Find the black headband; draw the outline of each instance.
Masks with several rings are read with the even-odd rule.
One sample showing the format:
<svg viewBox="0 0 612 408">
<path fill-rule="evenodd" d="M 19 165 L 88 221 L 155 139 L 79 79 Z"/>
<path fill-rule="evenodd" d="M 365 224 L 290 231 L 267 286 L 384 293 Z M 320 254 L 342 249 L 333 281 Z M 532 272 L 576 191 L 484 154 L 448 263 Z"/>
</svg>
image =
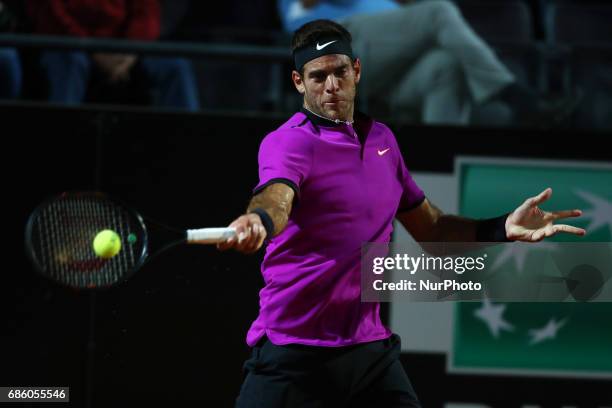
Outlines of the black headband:
<svg viewBox="0 0 612 408">
<path fill-rule="evenodd" d="M 324 55 L 335 54 L 341 54 L 349 56 L 353 61 L 354 59 L 351 44 L 347 40 L 339 36 L 334 37 L 324 37 L 315 42 L 297 49 L 293 53 L 295 68 L 300 73 L 305 64 L 310 61 Z"/>
</svg>

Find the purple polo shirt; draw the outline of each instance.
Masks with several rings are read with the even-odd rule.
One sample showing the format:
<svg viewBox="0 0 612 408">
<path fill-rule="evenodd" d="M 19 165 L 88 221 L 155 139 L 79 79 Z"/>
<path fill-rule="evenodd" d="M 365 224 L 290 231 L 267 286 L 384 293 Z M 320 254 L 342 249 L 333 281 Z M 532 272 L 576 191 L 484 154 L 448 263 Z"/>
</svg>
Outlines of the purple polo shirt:
<svg viewBox="0 0 612 408">
<path fill-rule="evenodd" d="M 247 344 L 253 346 L 265 335 L 276 345 L 295 343 L 319 346 L 342 346 L 388 338 L 392 332 L 381 323 L 378 302 L 361 302 L 360 266 L 361 244 L 367 242 L 389 242 L 393 228 L 392 221 L 398 211 L 413 209 L 422 203 L 425 197 L 408 172 L 394 136 L 385 125 L 358 114 L 354 125 L 338 124 L 300 111 L 262 140 L 258 157 L 260 181 L 254 192 L 258 193 L 268 185 L 278 182 L 289 184 L 297 193 L 286 229 L 268 243 L 262 267 L 265 286 L 260 292 L 260 312 L 247 333 Z"/>
</svg>

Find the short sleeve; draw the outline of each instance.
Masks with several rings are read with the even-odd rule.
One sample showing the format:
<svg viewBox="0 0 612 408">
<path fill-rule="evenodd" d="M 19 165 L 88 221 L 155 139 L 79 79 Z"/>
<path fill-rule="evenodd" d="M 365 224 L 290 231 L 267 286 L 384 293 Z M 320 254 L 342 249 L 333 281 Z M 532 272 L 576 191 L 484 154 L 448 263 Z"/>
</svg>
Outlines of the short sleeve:
<svg viewBox="0 0 612 408">
<path fill-rule="evenodd" d="M 402 192 L 398 209 L 398 212 L 402 212 L 409 211 L 419 206 L 425 199 L 425 195 L 424 193 L 414 180 L 406 166 L 400 149 L 396 139 L 392 132 L 387 127 L 390 140 L 389 141 L 394 148 L 397 155 L 398 173 L 399 180 L 401 184 Z"/>
<path fill-rule="evenodd" d="M 258 157 L 259 175 L 259 181 L 252 194 L 257 194 L 267 186 L 274 183 L 279 182 L 285 183 L 295 190 L 297 196 L 299 195 L 300 187 L 306 178 L 310 169 L 312 161 L 312 136 L 300 130 L 276 131 L 271 133 L 264 138 L 260 146 Z"/>
<path fill-rule="evenodd" d="M 400 180 L 403 189 L 398 210 L 398 212 L 402 212 L 409 211 L 419 206 L 425 199 L 425 195 L 424 193 L 414 180 L 405 165 L 400 153 L 400 159 L 399 163 L 400 167 Z"/>
</svg>

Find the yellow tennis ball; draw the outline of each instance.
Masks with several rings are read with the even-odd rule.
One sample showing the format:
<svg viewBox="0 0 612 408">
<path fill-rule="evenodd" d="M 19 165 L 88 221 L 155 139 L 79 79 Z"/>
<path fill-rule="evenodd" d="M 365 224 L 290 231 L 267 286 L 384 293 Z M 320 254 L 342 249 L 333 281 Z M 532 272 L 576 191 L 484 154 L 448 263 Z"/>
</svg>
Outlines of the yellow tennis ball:
<svg viewBox="0 0 612 408">
<path fill-rule="evenodd" d="M 93 249 L 96 254 L 100 257 L 105 258 L 109 258 L 113 257 L 118 254 L 121 249 L 121 239 L 115 231 L 108 229 L 99 232 L 94 239 L 93 244 Z"/>
</svg>

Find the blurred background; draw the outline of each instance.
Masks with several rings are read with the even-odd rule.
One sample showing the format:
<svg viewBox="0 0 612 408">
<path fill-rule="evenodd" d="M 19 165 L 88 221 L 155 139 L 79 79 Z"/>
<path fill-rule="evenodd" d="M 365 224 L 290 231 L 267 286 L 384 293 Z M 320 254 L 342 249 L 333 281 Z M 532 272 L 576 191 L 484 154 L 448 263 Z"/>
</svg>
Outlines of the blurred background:
<svg viewBox="0 0 612 408">
<path fill-rule="evenodd" d="M 202 247 L 180 247 L 164 254 L 119 287 L 89 293 L 65 289 L 36 275 L 23 252 L 23 230 L 29 214 L 45 197 L 65 190 L 101 190 L 119 198 L 151 218 L 178 227 L 224 226 L 244 211 L 257 180 L 257 153 L 260 140 L 300 108 L 301 99 L 290 80 L 292 63 L 289 45 L 292 27 L 313 18 L 328 17 L 344 23 L 353 31 L 355 51 L 364 63 L 364 80 L 359 89 L 358 108 L 388 124 L 394 130 L 408 167 L 429 198 L 445 211 L 483 218 L 510 211 L 525 198 L 551 186 L 554 192 L 549 209 L 581 207 L 586 214 L 574 224 L 589 229 L 588 241 L 609 242 L 612 238 L 612 152 L 605 141 L 612 133 L 612 4 L 602 1 L 538 0 L 376 1 L 368 1 L 232 0 L 209 2 L 182 0 L 0 0 L 0 122 L 4 143 L 4 201 L 7 217 L 18 238 L 7 237 L 9 255 L 1 273 L 0 386 L 70 386 L 72 407 L 98 407 L 165 403 L 180 406 L 232 407 L 242 381 L 242 364 L 250 352 L 245 342 L 246 331 L 257 314 L 261 255 L 246 257 Z M 499 304 L 514 330 L 493 334 L 487 321 L 474 319 L 479 304 L 392 303 L 383 305 L 383 320 L 402 336 L 402 360 L 424 407 L 612 407 L 612 307 L 608 304 Z M 493 58 L 507 87 L 480 97 L 469 70 Z M 419 44 L 403 31 L 387 30 L 378 13 L 412 16 L 419 11 L 423 17 L 413 30 L 429 33 Z M 529 341 L 534 332 L 562 319 L 567 323 L 544 342 Z M 385 67 L 372 49 L 384 50 L 397 62 Z M 398 226 L 394 239 L 399 242 L 412 239 Z M 448 35 L 448 28 L 462 36 Z"/>
</svg>

